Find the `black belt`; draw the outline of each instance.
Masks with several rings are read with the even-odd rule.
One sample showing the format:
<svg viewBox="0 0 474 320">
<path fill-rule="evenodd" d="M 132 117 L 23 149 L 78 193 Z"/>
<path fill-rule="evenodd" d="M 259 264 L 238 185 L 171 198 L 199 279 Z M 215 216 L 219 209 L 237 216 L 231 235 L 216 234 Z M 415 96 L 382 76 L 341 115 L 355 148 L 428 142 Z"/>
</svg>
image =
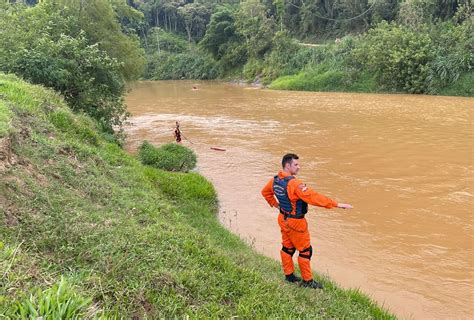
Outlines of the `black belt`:
<svg viewBox="0 0 474 320">
<path fill-rule="evenodd" d="M 293 219 L 303 219 L 305 216 L 305 214 L 295 214 L 295 215 L 283 212 L 279 212 L 284 215 L 284 218 L 285 220 L 290 218 Z"/>
</svg>

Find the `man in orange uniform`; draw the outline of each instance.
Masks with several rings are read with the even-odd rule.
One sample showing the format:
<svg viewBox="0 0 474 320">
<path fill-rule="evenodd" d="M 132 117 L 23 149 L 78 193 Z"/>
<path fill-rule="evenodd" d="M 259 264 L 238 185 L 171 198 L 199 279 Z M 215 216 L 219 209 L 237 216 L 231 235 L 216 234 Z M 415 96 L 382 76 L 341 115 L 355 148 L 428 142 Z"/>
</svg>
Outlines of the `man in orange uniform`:
<svg viewBox="0 0 474 320">
<path fill-rule="evenodd" d="M 283 268 L 287 281 L 292 282 L 302 281 L 300 278 L 294 275 L 294 266 L 292 257 L 296 250 L 299 250 L 298 262 L 303 280 L 302 286 L 318 289 L 322 289 L 322 285 L 313 280 L 310 262 L 312 250 L 307 222 L 305 218 L 307 211 L 308 204 L 328 208 L 340 208 L 347 209 L 353 207 L 349 204 L 339 203 L 323 195 L 319 194 L 312 189 L 308 187 L 300 180 L 294 177 L 298 172 L 300 168 L 297 154 L 285 154 L 282 160 L 282 170 L 264 186 L 261 193 L 270 206 L 280 209 L 280 213 L 278 217 L 278 222 L 281 229 L 282 239 L 282 248 L 280 252 Z"/>
</svg>

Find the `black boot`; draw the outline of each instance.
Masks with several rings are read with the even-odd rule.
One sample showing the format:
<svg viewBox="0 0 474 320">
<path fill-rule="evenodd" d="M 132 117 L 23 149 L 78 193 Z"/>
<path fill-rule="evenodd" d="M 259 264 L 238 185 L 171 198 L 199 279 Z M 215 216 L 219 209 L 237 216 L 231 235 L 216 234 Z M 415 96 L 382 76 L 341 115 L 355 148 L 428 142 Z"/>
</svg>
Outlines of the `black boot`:
<svg viewBox="0 0 474 320">
<path fill-rule="evenodd" d="M 307 281 L 303 281 L 302 286 L 305 287 L 315 289 L 321 289 L 324 287 L 321 284 L 313 280 L 309 280 Z"/>
<path fill-rule="evenodd" d="M 296 276 L 293 273 L 289 275 L 285 275 L 285 280 L 292 283 L 296 282 L 300 282 L 302 279 Z"/>
</svg>

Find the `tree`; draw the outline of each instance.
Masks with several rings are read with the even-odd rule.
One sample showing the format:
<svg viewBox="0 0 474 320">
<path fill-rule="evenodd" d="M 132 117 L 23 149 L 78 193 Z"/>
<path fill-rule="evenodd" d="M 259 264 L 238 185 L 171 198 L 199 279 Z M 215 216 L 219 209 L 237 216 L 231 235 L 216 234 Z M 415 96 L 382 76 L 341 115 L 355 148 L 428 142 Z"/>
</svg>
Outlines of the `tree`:
<svg viewBox="0 0 474 320">
<path fill-rule="evenodd" d="M 77 17 L 78 22 L 73 29 L 64 31 L 73 36 L 81 30 L 85 31 L 85 36 L 88 40 L 90 44 L 98 44 L 101 50 L 106 51 L 110 57 L 117 59 L 121 63 L 120 72 L 125 80 L 132 80 L 137 79 L 142 75 L 146 62 L 144 52 L 139 46 L 139 38 L 133 35 L 125 35 L 122 31 L 121 26 L 117 18 L 117 13 L 115 12 L 111 2 L 107 0 L 96 0 L 92 1 L 76 0 L 43 0 L 40 5 L 48 4 L 52 8 L 61 12 L 68 17 Z M 112 1 L 117 5 L 118 0 Z M 120 0 L 122 3 L 126 0 Z"/>
<path fill-rule="evenodd" d="M 17 5 L 8 5 L 4 10 L 0 10 L 0 70 L 15 73 L 33 83 L 42 84 L 61 92 L 74 111 L 83 111 L 95 118 L 105 131 L 113 133 L 113 128 L 122 124 L 127 114 L 123 104 L 124 82 L 121 73 L 121 63 L 112 57 L 97 44 L 92 44 L 86 33 L 79 28 L 80 23 L 77 16 L 68 16 L 51 4 L 43 3 L 30 8 Z"/>
<path fill-rule="evenodd" d="M 207 23 L 209 22 L 210 16 L 210 9 L 206 6 L 199 3 L 189 3 L 179 8 L 178 11 L 179 16 L 183 19 L 186 31 L 188 38 L 188 42 L 191 42 L 193 34 L 199 39 L 204 35 Z"/>
<path fill-rule="evenodd" d="M 217 11 L 212 15 L 205 35 L 200 44 L 200 45 L 211 53 L 215 59 L 220 60 L 225 53 L 225 48 L 230 43 L 237 43 L 242 40 L 241 36 L 237 31 L 235 23 L 235 12 L 228 7 L 219 7 Z"/>
<path fill-rule="evenodd" d="M 275 30 L 275 21 L 271 18 L 267 16 L 267 8 L 258 0 L 246 0 L 248 1 L 242 2 L 236 16 L 236 24 L 238 33 L 242 35 L 246 43 L 246 48 L 249 53 L 249 56 L 253 58 L 262 57 L 264 53 L 271 48 L 271 43 Z"/>
<path fill-rule="evenodd" d="M 219 61 L 221 68 L 225 71 L 243 65 L 247 61 L 248 53 L 246 46 L 243 43 L 243 36 L 238 32 L 236 24 L 236 13 L 232 8 L 222 6 L 211 16 L 211 20 L 209 24 L 208 29 L 204 37 L 200 43 L 200 46 L 212 54 L 215 59 Z"/>
</svg>

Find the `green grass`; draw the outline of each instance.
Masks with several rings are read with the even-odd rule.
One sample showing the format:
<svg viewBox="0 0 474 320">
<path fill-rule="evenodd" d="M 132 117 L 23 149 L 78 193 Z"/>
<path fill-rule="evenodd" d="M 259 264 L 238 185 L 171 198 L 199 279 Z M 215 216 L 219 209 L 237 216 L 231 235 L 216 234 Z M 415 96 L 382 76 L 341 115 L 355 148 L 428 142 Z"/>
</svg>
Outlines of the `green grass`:
<svg viewBox="0 0 474 320">
<path fill-rule="evenodd" d="M 60 282 L 43 291 L 39 290 L 29 296 L 25 296 L 18 301 L 12 312 L 23 319 L 28 319 L 37 318 L 41 316 L 47 319 L 70 319 L 98 317 L 97 313 L 93 306 L 91 298 L 85 298 L 76 293 L 73 287 L 62 276 Z"/>
<path fill-rule="evenodd" d="M 151 166 L 158 169 L 177 172 L 179 171 L 186 172 L 195 168 L 197 159 L 195 153 L 190 149 L 184 146 L 174 143 L 165 144 L 157 148 L 145 140 L 140 146 L 138 152 L 138 156 L 142 164 Z"/>
<path fill-rule="evenodd" d="M 457 81 L 442 89 L 437 94 L 448 96 L 457 96 L 474 97 L 474 72 L 472 71 L 462 75 Z"/>
<path fill-rule="evenodd" d="M 327 287 L 321 292 L 284 283 L 279 263 L 255 253 L 248 245 L 222 227 L 216 218 L 217 204 L 216 194 L 211 184 L 197 173 L 173 173 L 145 166 L 114 144 L 108 142 L 85 117 L 72 114 L 55 93 L 38 86 L 29 85 L 15 77 L 0 74 L 0 102 L 10 110 L 0 120 L 0 126 L 8 127 L 10 143 L 5 145 L 17 160 L 1 165 L 0 194 L 3 214 L 0 219 L 0 314 L 8 318 L 17 318 L 50 314 L 73 317 L 122 318 L 230 318 L 234 316 L 247 319 L 280 318 L 325 319 L 329 318 L 386 319 L 394 318 L 361 293 L 353 290 L 342 290 L 328 279 L 320 279 Z"/>
<path fill-rule="evenodd" d="M 377 90 L 375 79 L 374 77 L 366 73 L 354 75 L 338 66 L 334 66 L 331 64 L 321 64 L 312 69 L 298 73 L 299 74 L 280 77 L 273 81 L 270 85 L 270 89 L 285 90 L 315 91 L 334 92 L 376 92 Z"/>
<path fill-rule="evenodd" d="M 11 114 L 9 109 L 4 101 L 0 100 L 0 137 L 4 137 L 5 136 L 10 132 L 11 126 L 10 120 L 11 118 Z"/>
</svg>

